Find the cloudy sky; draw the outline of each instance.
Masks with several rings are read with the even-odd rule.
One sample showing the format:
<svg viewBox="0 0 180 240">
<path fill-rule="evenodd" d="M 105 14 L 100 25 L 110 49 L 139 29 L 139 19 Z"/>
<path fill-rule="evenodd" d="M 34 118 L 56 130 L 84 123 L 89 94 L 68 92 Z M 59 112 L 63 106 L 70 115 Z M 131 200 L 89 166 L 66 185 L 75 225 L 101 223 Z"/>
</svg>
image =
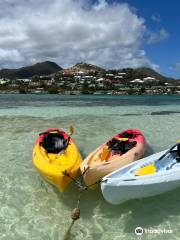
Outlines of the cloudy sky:
<svg viewBox="0 0 180 240">
<path fill-rule="evenodd" d="M 180 77 L 180 65 L 179 44 L 180 40 L 179 15 L 180 5 L 179 1 L 175 0 L 173 6 L 171 2 L 160 0 L 156 1 L 134 0 L 115 1 L 111 0 L 101 0 L 97 1 L 93 0 L 0 0 L 0 68 L 15 68 L 46 60 L 54 61 L 63 67 L 68 67 L 78 62 L 86 62 L 109 68 L 137 67 L 146 66 L 153 68 L 166 75 L 176 77 Z"/>
</svg>

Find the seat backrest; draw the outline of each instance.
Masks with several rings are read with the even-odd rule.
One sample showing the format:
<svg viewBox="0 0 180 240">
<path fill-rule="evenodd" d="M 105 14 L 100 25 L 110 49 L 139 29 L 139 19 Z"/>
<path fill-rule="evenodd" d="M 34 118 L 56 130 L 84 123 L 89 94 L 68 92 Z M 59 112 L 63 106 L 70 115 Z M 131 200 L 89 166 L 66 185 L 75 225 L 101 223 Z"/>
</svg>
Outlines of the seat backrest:
<svg viewBox="0 0 180 240">
<path fill-rule="evenodd" d="M 135 147 L 135 146 L 137 142 L 135 141 L 131 142 L 127 141 L 121 141 L 117 139 L 113 139 L 109 142 L 108 143 L 109 149 L 115 151 L 121 151 L 123 154 L 130 150 L 131 148 Z"/>
<path fill-rule="evenodd" d="M 123 138 L 130 138 L 130 139 L 134 137 L 134 133 L 132 132 L 128 133 L 130 132 L 122 132 L 124 133 L 120 134 L 120 137 Z"/>
<path fill-rule="evenodd" d="M 42 144 L 44 148 L 45 148 L 48 153 L 58 153 L 63 150 L 66 149 L 67 146 L 69 142 L 66 138 L 65 140 L 64 137 L 62 134 L 58 133 L 47 133 L 45 136 Z"/>
</svg>

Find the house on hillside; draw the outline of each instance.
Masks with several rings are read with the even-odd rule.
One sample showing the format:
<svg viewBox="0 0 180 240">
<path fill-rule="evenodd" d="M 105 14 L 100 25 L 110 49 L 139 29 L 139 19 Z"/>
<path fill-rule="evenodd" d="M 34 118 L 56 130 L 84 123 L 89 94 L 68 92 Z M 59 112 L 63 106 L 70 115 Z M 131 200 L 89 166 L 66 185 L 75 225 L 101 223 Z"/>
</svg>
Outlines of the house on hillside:
<svg viewBox="0 0 180 240">
<path fill-rule="evenodd" d="M 124 72 L 118 72 L 117 74 L 121 76 L 125 76 L 127 74 Z"/>
<path fill-rule="evenodd" d="M 39 94 L 45 93 L 45 92 L 44 88 L 39 88 L 41 87 L 37 88 L 34 90 L 34 93 Z"/>
<path fill-rule="evenodd" d="M 33 81 L 29 83 L 29 86 L 32 87 L 36 87 L 40 86 L 40 82 L 38 81 L 39 82 Z"/>
<path fill-rule="evenodd" d="M 144 83 L 144 81 L 140 79 L 135 79 L 131 81 L 130 82 L 131 86 L 135 86 L 138 87 L 143 85 Z"/>
<path fill-rule="evenodd" d="M 129 82 L 133 83 L 144 83 L 144 80 L 138 79 L 135 79 Z"/>
<path fill-rule="evenodd" d="M 74 73 L 71 71 L 67 70 L 63 70 L 62 73 L 64 78 L 65 76 L 66 78 L 69 77 L 67 78 L 72 77 L 74 76 Z"/>
<path fill-rule="evenodd" d="M 103 83 L 105 79 L 103 78 L 97 78 L 99 79 L 94 80 L 99 83 Z"/>
<path fill-rule="evenodd" d="M 75 73 L 78 75 L 83 76 L 85 73 L 83 71 L 79 71 Z"/>
<path fill-rule="evenodd" d="M 106 86 L 102 83 L 98 83 L 97 87 L 98 86 L 100 88 L 104 88 Z"/>
<path fill-rule="evenodd" d="M 27 84 L 29 84 L 32 80 L 27 78 L 25 79 L 17 79 L 17 81 Z"/>
<path fill-rule="evenodd" d="M 123 76 L 121 75 L 117 75 L 113 77 L 116 79 L 120 79 L 118 80 L 123 79 Z"/>
<path fill-rule="evenodd" d="M 59 82 L 58 81 L 57 86 L 59 86 L 60 87 L 64 85 L 66 83 L 63 81 Z"/>
<path fill-rule="evenodd" d="M 96 84 L 89 84 L 89 87 L 94 88 L 96 88 Z"/>
<path fill-rule="evenodd" d="M 38 77 L 42 80 L 46 80 L 50 78 L 50 76 L 48 75 L 42 75 Z"/>
<path fill-rule="evenodd" d="M 145 81 L 156 81 L 156 78 L 152 77 L 146 77 L 142 79 Z"/>
<path fill-rule="evenodd" d="M 0 81 L 0 85 L 4 85 L 10 82 L 10 80 L 9 79 L 1 78 Z"/>
<path fill-rule="evenodd" d="M 108 77 L 114 77 L 114 74 L 112 73 L 106 73 L 105 75 Z"/>
<path fill-rule="evenodd" d="M 89 75 L 86 75 L 83 77 L 84 79 L 85 80 L 91 81 L 95 79 L 94 76 Z"/>
</svg>

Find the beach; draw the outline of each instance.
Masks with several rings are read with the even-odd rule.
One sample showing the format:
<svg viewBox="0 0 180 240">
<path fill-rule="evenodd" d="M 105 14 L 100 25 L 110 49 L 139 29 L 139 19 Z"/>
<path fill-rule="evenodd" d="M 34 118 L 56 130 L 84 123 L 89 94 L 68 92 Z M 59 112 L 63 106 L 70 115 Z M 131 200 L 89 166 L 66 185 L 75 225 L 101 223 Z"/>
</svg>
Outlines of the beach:
<svg viewBox="0 0 180 240">
<path fill-rule="evenodd" d="M 76 129 L 73 137 L 83 157 L 87 156 L 91 151 L 117 133 L 129 128 L 136 128 L 141 130 L 144 134 L 148 143 L 147 155 L 169 148 L 180 138 L 180 96 L 162 96 L 158 95 L 154 96 L 77 95 L 46 95 L 0 94 L 0 140 L 1 144 L 0 161 L 0 201 L 1 205 L 0 212 L 0 240 L 42 240 L 56 240 L 63 239 L 66 231 L 71 222 L 71 210 L 76 206 L 78 195 L 77 187 L 72 183 L 63 194 L 59 192 L 52 186 L 44 181 L 32 165 L 32 151 L 33 145 L 39 133 L 50 127 L 64 128 L 68 133 L 70 124 Z M 180 219 L 180 188 L 168 193 L 150 198 L 133 200 L 116 206 L 106 203 L 98 186 L 97 190 L 84 192 L 80 201 L 81 217 L 73 226 L 71 239 L 102 240 L 138 239 L 134 232 L 137 226 L 153 232 L 143 234 L 141 239 L 180 239 L 180 233 L 178 223 Z M 158 233 L 158 229 L 164 229 L 171 230 L 170 233 Z"/>
</svg>

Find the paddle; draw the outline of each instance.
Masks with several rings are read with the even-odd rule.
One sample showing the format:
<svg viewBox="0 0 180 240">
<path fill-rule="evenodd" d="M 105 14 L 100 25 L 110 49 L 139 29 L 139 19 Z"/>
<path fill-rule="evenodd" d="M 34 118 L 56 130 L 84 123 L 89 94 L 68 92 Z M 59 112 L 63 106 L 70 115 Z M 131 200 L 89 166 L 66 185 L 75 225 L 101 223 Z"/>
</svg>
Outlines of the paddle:
<svg viewBox="0 0 180 240">
<path fill-rule="evenodd" d="M 74 127 L 71 125 L 69 129 L 70 130 L 70 134 L 68 135 L 73 135 L 74 133 Z"/>
<path fill-rule="evenodd" d="M 157 170 L 155 163 L 142 167 L 135 172 L 135 176 L 140 176 L 145 175 L 154 174 Z M 180 140 L 178 140 L 176 144 L 173 146 L 160 157 L 159 158 L 156 162 L 160 161 L 169 153 L 180 143 Z"/>
<path fill-rule="evenodd" d="M 106 160 L 110 153 L 110 150 L 107 148 L 103 148 L 101 153 L 100 156 L 100 157 L 102 160 Z"/>
</svg>

